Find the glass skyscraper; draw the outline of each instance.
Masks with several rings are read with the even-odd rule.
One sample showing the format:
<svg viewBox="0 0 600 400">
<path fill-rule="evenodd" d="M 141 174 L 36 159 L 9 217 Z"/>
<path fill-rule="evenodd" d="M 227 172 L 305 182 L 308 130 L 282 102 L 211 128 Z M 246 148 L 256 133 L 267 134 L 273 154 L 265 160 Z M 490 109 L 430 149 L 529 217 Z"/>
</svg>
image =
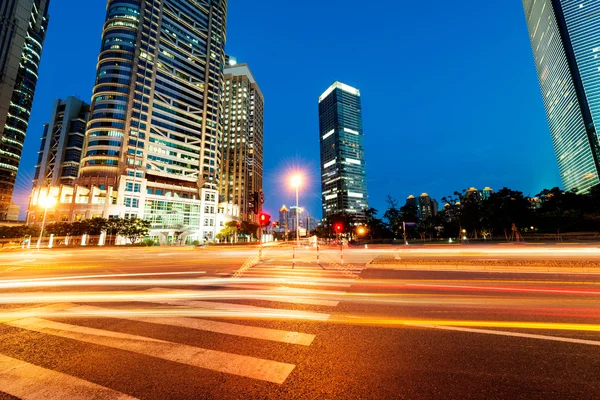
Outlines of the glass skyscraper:
<svg viewBox="0 0 600 400">
<path fill-rule="evenodd" d="M 600 0 L 523 0 L 524 8 L 539 80 L 561 178 L 565 190 L 576 189 L 580 192 L 587 192 L 600 183 L 600 145 L 597 128 L 600 122 Z"/>
<path fill-rule="evenodd" d="M 57 211 L 59 220 L 78 220 L 101 216 L 106 218 L 125 217 L 139 217 L 151 222 L 151 235 L 161 243 L 169 242 L 181 232 L 188 241 L 210 239 L 215 236 L 221 156 L 220 149 L 223 132 L 220 97 L 224 81 L 227 0 L 108 0 L 89 121 L 87 127 L 79 175 L 75 187 L 41 188 L 33 192 L 31 206 L 36 208 L 38 197 L 50 195 L 66 205 Z"/>
<path fill-rule="evenodd" d="M 23 148 L 35 91 L 37 83 L 43 45 L 49 18 L 48 12 L 49 0 L 1 0 L 0 5 L 0 220 L 6 219 L 8 210 L 11 204 L 14 186 Z"/>
<path fill-rule="evenodd" d="M 346 213 L 354 215 L 360 220 L 364 215 L 363 211 L 368 206 L 366 179 L 365 159 L 364 155 L 361 99 L 359 90 L 340 82 L 334 82 L 319 98 L 319 116 L 322 206 L 323 218 L 339 213 Z"/>
</svg>

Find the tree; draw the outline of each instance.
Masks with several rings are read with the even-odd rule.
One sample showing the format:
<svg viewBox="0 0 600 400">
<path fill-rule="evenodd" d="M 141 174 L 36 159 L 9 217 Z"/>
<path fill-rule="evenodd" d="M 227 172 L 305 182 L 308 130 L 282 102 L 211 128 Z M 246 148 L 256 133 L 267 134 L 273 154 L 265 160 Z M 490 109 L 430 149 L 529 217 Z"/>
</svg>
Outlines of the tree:
<svg viewBox="0 0 600 400">
<path fill-rule="evenodd" d="M 364 210 L 365 217 L 366 219 L 365 224 L 368 230 L 367 234 L 370 239 L 376 239 L 387 238 L 392 236 L 392 234 L 386 225 L 381 219 L 377 218 L 378 211 L 374 208 L 368 208 Z"/>
<path fill-rule="evenodd" d="M 72 234 L 72 232 L 73 228 L 71 223 L 65 222 L 58 222 L 50 224 L 49 225 L 45 227 L 45 233 L 47 234 L 51 234 L 57 236 L 68 236 Z"/>
<path fill-rule="evenodd" d="M 505 233 L 507 239 L 514 223 L 517 228 L 522 228 L 531 226 L 532 219 L 531 204 L 529 198 L 525 196 L 519 191 L 515 191 L 505 187 L 490 196 L 483 204 L 486 225 L 496 231 Z"/>
<path fill-rule="evenodd" d="M 392 233 L 394 237 L 398 237 L 401 235 L 402 225 L 403 220 L 402 217 L 402 213 L 398 205 L 398 201 L 388 194 L 387 198 L 388 208 L 384 213 L 384 217 L 387 221 L 387 225 L 389 229 Z"/>
<path fill-rule="evenodd" d="M 129 219 L 124 219 L 120 225 L 118 233 L 123 236 L 129 239 L 131 244 L 135 244 L 139 239 L 147 235 L 150 231 L 150 222 L 137 218 L 131 218 Z"/>
<path fill-rule="evenodd" d="M 102 234 L 102 232 L 106 230 L 108 224 L 108 220 L 104 218 L 97 217 L 84 221 L 86 227 L 85 229 L 87 234 L 96 236 Z"/>
</svg>

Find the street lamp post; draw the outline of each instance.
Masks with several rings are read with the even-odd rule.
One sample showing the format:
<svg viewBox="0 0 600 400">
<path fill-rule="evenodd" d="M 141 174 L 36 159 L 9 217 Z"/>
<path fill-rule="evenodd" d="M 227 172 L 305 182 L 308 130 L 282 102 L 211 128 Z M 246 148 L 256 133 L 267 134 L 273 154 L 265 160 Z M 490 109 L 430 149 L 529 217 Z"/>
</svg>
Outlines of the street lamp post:
<svg viewBox="0 0 600 400">
<path fill-rule="evenodd" d="M 45 208 L 44 209 L 42 224 L 41 228 L 36 247 L 39 250 L 41 246 L 41 242 L 43 233 L 44 231 L 47 213 L 48 208 L 52 207 L 55 203 L 53 199 L 50 197 L 46 196 L 45 198 L 40 198 L 38 201 L 38 205 L 40 205 Z"/>
<path fill-rule="evenodd" d="M 298 246 L 300 241 L 299 238 L 299 187 L 301 183 L 301 179 L 302 180 L 300 175 L 295 175 L 292 179 L 292 186 L 295 187 L 296 201 L 295 217 L 296 229 L 296 240 Z"/>
</svg>

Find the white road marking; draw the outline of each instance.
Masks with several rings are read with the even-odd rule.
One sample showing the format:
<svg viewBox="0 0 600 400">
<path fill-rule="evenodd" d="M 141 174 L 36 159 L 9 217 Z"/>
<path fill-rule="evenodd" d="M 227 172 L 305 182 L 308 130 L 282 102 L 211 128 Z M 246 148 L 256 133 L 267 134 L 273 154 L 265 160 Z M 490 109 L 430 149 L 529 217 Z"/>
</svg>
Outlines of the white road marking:
<svg viewBox="0 0 600 400">
<path fill-rule="evenodd" d="M 105 387 L 65 374 L 47 369 L 16 359 L 0 355 L 0 390 L 11 395 L 26 400 L 44 400 L 49 399 L 80 400 L 94 399 L 135 400 L 135 398 Z"/>
<path fill-rule="evenodd" d="M 295 365 L 247 356 L 206 349 L 139 336 L 62 323 L 36 318 L 27 318 L 6 323 L 8 325 L 23 329 L 98 345 L 131 352 L 206 369 L 280 384 L 284 382 L 295 367 Z"/>
<path fill-rule="evenodd" d="M 329 319 L 330 314 L 314 312 L 259 307 L 232 303 L 225 303 L 209 301 L 189 300 L 153 299 L 148 301 L 154 303 L 172 305 L 178 306 L 195 307 L 230 311 L 241 312 L 249 312 L 261 316 L 281 316 L 289 318 L 325 321 Z M 160 288 L 148 289 L 149 292 L 161 292 L 167 295 L 179 296 L 193 298 L 198 292 L 191 290 L 180 290 Z"/>
<path fill-rule="evenodd" d="M 193 318 L 179 317 L 143 317 L 129 316 L 116 313 L 108 316 L 113 318 L 178 327 L 219 333 L 236 336 L 252 338 L 297 345 L 310 346 L 316 335 L 281 330 L 258 327 Z M 73 313 L 102 312 L 110 311 L 109 309 L 90 306 L 80 306 L 64 310 Z"/>
<path fill-rule="evenodd" d="M 492 330 L 445 326 L 421 324 L 415 324 L 405 323 L 406 326 L 447 330 L 465 332 L 495 335 L 513 337 L 530 338 L 535 339 L 581 344 L 600 346 L 600 341 L 587 340 L 554 336 L 531 334 L 515 332 Z"/>
</svg>

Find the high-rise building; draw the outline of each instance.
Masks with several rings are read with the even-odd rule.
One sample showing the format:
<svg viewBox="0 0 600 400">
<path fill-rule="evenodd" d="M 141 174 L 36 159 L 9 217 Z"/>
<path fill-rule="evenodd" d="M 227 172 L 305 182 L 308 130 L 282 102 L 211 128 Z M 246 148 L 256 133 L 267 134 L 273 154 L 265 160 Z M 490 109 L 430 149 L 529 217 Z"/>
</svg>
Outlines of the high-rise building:
<svg viewBox="0 0 600 400">
<path fill-rule="evenodd" d="M 489 187 L 485 187 L 480 193 L 480 196 L 482 200 L 489 200 L 489 199 L 493 193 L 494 195 L 494 190 Z"/>
<path fill-rule="evenodd" d="M 112 217 L 141 217 L 151 222 L 151 235 L 161 243 L 169 242 L 181 232 L 188 241 L 210 239 L 216 234 L 216 220 L 220 174 L 222 129 L 220 96 L 224 79 L 227 0 L 108 0 L 91 109 L 79 177 L 75 187 L 47 188 L 33 192 L 31 204 L 40 213 L 38 197 L 49 195 L 57 198 L 65 207 L 57 206 L 57 213 L 67 213 L 68 220 L 87 219 L 95 216 Z"/>
<path fill-rule="evenodd" d="M 44 127 L 33 184 L 36 187 L 67 185 L 74 185 L 75 181 L 78 176 L 86 128 L 89 117 L 90 106 L 84 102 L 74 97 L 69 97 L 64 101 L 59 99 L 54 102 L 49 122 Z"/>
<path fill-rule="evenodd" d="M 437 215 L 438 211 L 438 204 L 436 200 L 431 198 L 427 193 L 422 193 L 419 199 L 418 215 L 420 219 L 426 219 L 431 218 Z"/>
<path fill-rule="evenodd" d="M 0 4 L 0 220 L 6 219 L 11 202 L 17 173 L 24 143 L 37 82 L 43 46 L 49 17 L 48 12 L 49 0 L 3 0 Z"/>
<path fill-rule="evenodd" d="M 322 204 L 323 218 L 342 212 L 355 215 L 359 221 L 364 217 L 363 211 L 368 207 L 365 160 L 363 141 L 363 129 L 360 90 L 336 81 L 319 98 L 319 116 Z"/>
<path fill-rule="evenodd" d="M 252 194 L 263 190 L 263 143 L 264 121 L 264 99 L 259 87 L 247 64 L 238 64 L 225 67 L 225 82 L 222 97 L 222 105 L 223 137 L 221 149 L 222 158 L 220 188 L 220 201 L 237 205 L 241 215 L 235 216 L 245 220 L 256 221 L 257 210 L 250 210 L 249 206 Z"/>
<path fill-rule="evenodd" d="M 526 18 L 541 90 L 559 169 L 564 189 L 569 190 L 576 189 L 581 192 L 586 192 L 600 183 L 600 146 L 596 127 L 600 122 L 600 73 L 600 2 L 596 0 L 523 0 Z"/>
<path fill-rule="evenodd" d="M 279 226 L 285 230 L 289 230 L 289 211 L 288 209 L 284 204 L 279 211 Z"/>
</svg>

